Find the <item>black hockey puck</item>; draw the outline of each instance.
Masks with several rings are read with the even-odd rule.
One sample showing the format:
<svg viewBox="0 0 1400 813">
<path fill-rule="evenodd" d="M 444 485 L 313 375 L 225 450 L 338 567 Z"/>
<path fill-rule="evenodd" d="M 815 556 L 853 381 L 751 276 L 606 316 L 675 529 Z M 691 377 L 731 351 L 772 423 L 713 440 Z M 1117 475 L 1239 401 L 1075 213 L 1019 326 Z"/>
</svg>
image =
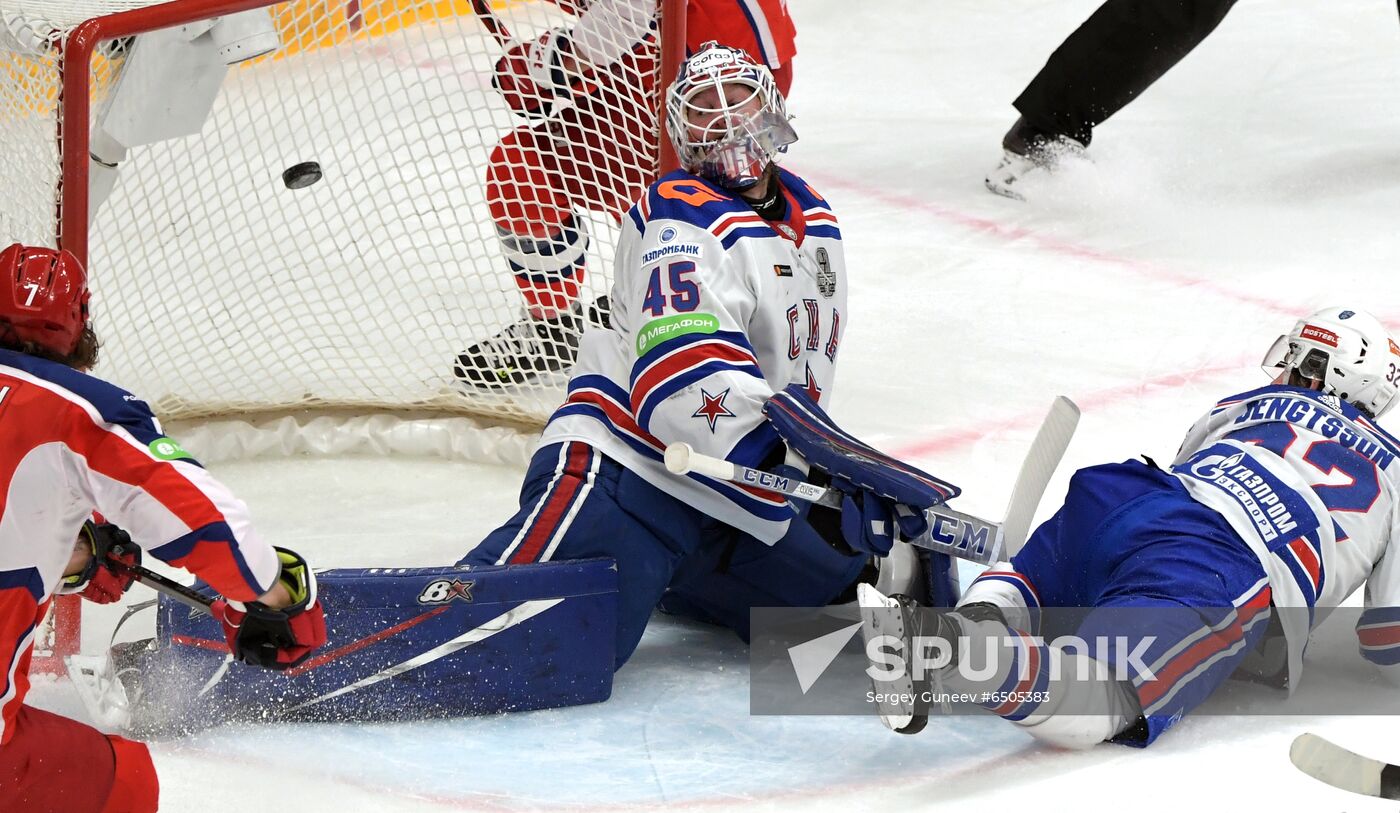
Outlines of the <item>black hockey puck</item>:
<svg viewBox="0 0 1400 813">
<path fill-rule="evenodd" d="M 293 190 L 309 187 L 322 179 L 322 168 L 315 160 L 299 163 L 284 170 L 282 174 L 282 179 L 286 187 Z"/>
</svg>

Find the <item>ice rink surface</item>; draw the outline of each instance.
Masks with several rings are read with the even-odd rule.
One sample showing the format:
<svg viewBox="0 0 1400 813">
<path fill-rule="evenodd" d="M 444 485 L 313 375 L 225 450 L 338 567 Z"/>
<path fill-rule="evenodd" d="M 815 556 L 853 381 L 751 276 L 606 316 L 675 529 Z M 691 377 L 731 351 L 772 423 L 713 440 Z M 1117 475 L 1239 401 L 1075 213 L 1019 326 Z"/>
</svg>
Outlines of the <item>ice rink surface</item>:
<svg viewBox="0 0 1400 813">
<path fill-rule="evenodd" d="M 998 516 L 1023 452 L 1053 395 L 1068 394 L 1083 408 L 1084 420 L 1039 515 L 1052 511 L 1073 468 L 1144 454 L 1169 460 L 1189 425 L 1218 398 L 1265 383 L 1255 362 L 1296 317 L 1325 304 L 1356 303 L 1400 327 L 1400 20 L 1389 0 L 1241 3 L 1196 53 L 1097 133 L 1089 162 L 1027 188 L 1027 204 L 992 197 L 981 183 L 1015 114 L 1009 104 L 1060 41 L 1096 7 L 1097 0 L 792 1 L 801 38 L 791 110 L 801 139 L 785 162 L 832 201 L 847 244 L 851 312 L 832 413 L 858 434 L 963 486 L 962 510 Z M 412 724 L 227 727 L 153 746 L 167 812 L 273 805 L 287 811 L 590 810 L 997 810 L 1015 806 L 1046 810 L 1394 810 L 1395 803 L 1344 795 L 1295 772 L 1285 756 L 1293 736 L 1308 729 L 1368 755 L 1400 761 L 1396 720 L 1378 717 L 1199 717 L 1186 719 L 1146 752 L 1104 744 L 1084 753 L 1052 752 L 994 717 L 936 720 L 918 737 L 896 737 L 871 718 L 761 718 L 748 715 L 747 652 L 728 633 L 670 622 L 654 624 L 605 705 L 498 717 Z M 520 473 L 477 464 L 359 458 L 224 464 L 213 469 L 249 502 L 266 535 L 326 567 L 449 563 L 511 512 Z M 1299 692 L 1334 690 L 1363 666 L 1354 648 L 1311 651 Z M 75 711 L 62 684 L 39 687 L 45 704 Z"/>
</svg>

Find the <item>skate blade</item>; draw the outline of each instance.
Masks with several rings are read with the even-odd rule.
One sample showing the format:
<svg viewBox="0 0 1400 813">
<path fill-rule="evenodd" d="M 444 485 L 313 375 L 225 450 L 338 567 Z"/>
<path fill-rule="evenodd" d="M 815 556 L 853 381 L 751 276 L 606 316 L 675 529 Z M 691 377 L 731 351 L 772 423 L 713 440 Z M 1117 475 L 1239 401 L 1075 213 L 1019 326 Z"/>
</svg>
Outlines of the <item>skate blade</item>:
<svg viewBox="0 0 1400 813">
<path fill-rule="evenodd" d="M 116 676 L 110 656 L 105 654 L 98 656 L 73 655 L 64 659 L 69 677 L 85 708 L 93 720 L 101 726 L 122 731 L 128 730 L 131 723 L 131 707 L 125 688 Z"/>
<path fill-rule="evenodd" d="M 902 734 L 916 734 L 927 725 L 927 714 L 918 714 L 917 689 L 907 667 L 900 676 L 892 680 L 877 680 L 871 677 L 871 685 L 878 699 L 876 704 L 882 723 L 894 732 Z M 891 636 L 907 642 L 908 637 L 900 604 L 882 593 L 870 584 L 861 584 L 856 588 L 862 621 L 862 636 L 868 652 L 872 640 L 885 636 Z"/>
<path fill-rule="evenodd" d="M 986 189 L 997 195 L 1005 198 L 1023 202 L 1027 200 L 1025 196 L 1013 189 L 1009 184 L 1014 182 L 1015 179 L 1008 181 L 1002 181 L 988 176 L 984 181 Z"/>
</svg>

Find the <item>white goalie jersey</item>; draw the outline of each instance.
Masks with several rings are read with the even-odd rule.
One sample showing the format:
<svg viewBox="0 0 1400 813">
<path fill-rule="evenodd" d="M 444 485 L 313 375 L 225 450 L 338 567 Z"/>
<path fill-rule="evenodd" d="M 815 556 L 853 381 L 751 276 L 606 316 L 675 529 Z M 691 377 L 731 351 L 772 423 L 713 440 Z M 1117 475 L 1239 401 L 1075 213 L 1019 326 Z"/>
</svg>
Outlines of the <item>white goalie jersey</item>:
<svg viewBox="0 0 1400 813">
<path fill-rule="evenodd" d="M 846 326 L 846 275 L 838 222 L 823 198 L 795 174 L 778 170 L 788 208 L 785 220 L 770 223 L 759 217 L 743 198 L 688 173 L 677 171 L 656 182 L 624 218 L 615 271 L 610 329 L 590 329 L 583 337 L 566 402 L 554 414 L 543 434 L 542 445 L 577 439 L 593 445 L 659 489 L 771 545 L 784 534 L 794 511 L 780 496 L 695 475 L 682 477 L 668 473 L 661 459 L 667 444 L 683 440 L 704 454 L 755 467 L 779 445 L 778 437 L 761 413 L 764 402 L 776 391 L 795 383 L 824 405 L 828 403 L 841 336 Z"/>
<path fill-rule="evenodd" d="M 1302 609 L 1280 613 L 1289 643 L 1290 672 L 1296 679 L 1309 630 L 1364 583 L 1365 609 L 1357 629 L 1362 655 L 1400 683 L 1400 551 L 1395 544 L 1400 517 L 1400 443 L 1351 405 L 1336 397 L 1294 387 L 1270 386 L 1223 400 L 1190 430 L 1172 468 L 1196 500 L 1220 512 L 1257 554 L 1269 577 L 1275 607 Z"/>
</svg>

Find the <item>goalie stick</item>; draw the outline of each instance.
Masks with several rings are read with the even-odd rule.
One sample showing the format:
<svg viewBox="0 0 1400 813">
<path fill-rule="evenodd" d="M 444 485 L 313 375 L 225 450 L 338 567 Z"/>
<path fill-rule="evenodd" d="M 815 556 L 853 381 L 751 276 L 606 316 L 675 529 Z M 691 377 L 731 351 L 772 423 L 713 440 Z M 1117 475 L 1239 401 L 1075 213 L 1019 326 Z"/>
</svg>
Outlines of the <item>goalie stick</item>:
<svg viewBox="0 0 1400 813">
<path fill-rule="evenodd" d="M 930 529 L 917 538 L 906 540 L 911 545 L 985 565 L 1009 559 L 1024 545 L 1038 504 L 1077 427 L 1080 411 L 1070 399 L 1060 395 L 1055 400 L 1039 430 L 1023 463 L 1011 493 L 1004 519 L 996 523 L 940 505 L 925 510 Z M 672 443 L 665 450 L 665 464 L 670 472 L 680 475 L 693 473 L 721 480 L 752 486 L 823 505 L 840 507 L 842 496 L 839 490 L 795 480 L 698 453 L 686 443 Z"/>
<path fill-rule="evenodd" d="M 1334 787 L 1359 794 L 1392 800 L 1400 800 L 1400 766 L 1365 757 L 1343 748 L 1315 734 L 1305 733 L 1298 736 L 1291 745 L 1289 756 L 1294 765 L 1305 774 Z"/>
</svg>

